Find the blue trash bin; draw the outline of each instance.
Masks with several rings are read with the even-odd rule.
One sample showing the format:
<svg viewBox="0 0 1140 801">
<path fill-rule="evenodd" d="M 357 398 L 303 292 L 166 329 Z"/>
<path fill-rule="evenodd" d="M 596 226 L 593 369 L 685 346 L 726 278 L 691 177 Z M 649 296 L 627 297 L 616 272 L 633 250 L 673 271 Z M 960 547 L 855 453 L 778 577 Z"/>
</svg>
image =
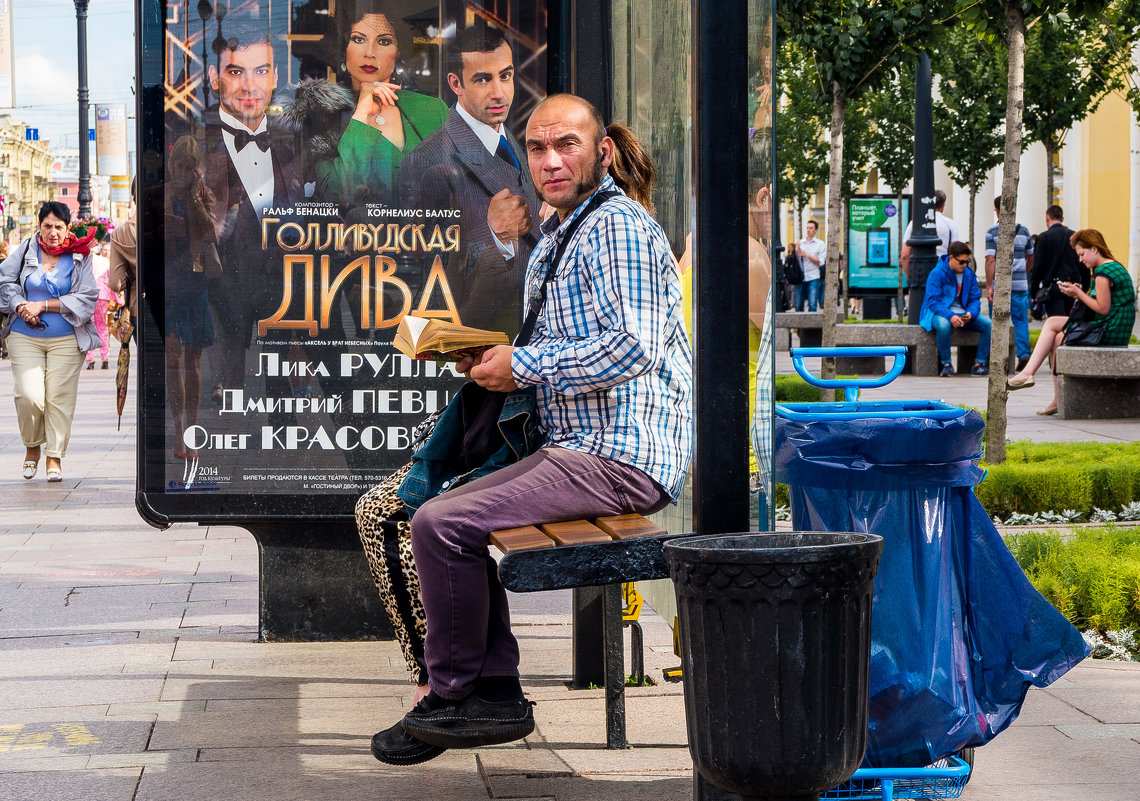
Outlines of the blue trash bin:
<svg viewBox="0 0 1140 801">
<path fill-rule="evenodd" d="M 788 483 L 793 527 L 801 531 L 871 532 L 884 537 L 884 550 L 873 597 L 869 728 L 866 767 L 921 767 L 990 740 L 1016 719 L 1029 686 L 1047 686 L 1088 655 L 1080 633 L 1030 584 L 972 491 L 985 475 L 977 463 L 982 454 L 983 421 L 979 413 L 933 400 L 865 402 L 859 390 L 886 385 L 904 369 L 905 348 L 793 349 L 795 369 L 813 385 L 844 388 L 844 402 L 776 404 L 774 464 L 776 482 Z M 882 378 L 826 381 L 811 375 L 802 363 L 807 356 L 894 356 L 893 368 Z"/>
</svg>

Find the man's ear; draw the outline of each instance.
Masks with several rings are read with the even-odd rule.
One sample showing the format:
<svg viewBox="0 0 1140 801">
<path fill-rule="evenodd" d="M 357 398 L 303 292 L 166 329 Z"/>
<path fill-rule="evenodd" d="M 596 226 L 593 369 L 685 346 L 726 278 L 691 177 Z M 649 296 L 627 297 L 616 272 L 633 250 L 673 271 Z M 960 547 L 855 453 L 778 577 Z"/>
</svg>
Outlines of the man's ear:
<svg viewBox="0 0 1140 801">
<path fill-rule="evenodd" d="M 463 85 L 460 77 L 453 72 L 449 72 L 447 75 L 447 81 L 450 88 L 457 96 L 457 97 L 462 95 Z"/>
<path fill-rule="evenodd" d="M 599 144 L 602 151 L 602 166 L 608 168 L 613 160 L 614 142 L 610 137 L 604 136 Z"/>
<path fill-rule="evenodd" d="M 216 68 L 211 64 L 208 68 L 208 78 L 212 90 L 217 91 L 218 89 L 218 73 Z"/>
<path fill-rule="evenodd" d="M 279 77 L 278 68 L 274 65 L 273 72 L 273 84 L 270 88 L 271 92 L 276 90 L 278 83 Z"/>
</svg>

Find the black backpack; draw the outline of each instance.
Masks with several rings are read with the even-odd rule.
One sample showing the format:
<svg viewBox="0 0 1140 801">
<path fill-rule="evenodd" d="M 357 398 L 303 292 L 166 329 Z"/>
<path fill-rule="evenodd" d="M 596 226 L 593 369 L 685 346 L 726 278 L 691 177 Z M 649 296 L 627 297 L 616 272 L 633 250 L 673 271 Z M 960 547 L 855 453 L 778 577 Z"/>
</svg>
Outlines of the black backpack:
<svg viewBox="0 0 1140 801">
<path fill-rule="evenodd" d="M 783 269 L 785 282 L 791 285 L 797 285 L 803 283 L 804 279 L 804 273 L 801 265 L 798 256 L 794 254 L 790 254 L 785 257 Z"/>
</svg>

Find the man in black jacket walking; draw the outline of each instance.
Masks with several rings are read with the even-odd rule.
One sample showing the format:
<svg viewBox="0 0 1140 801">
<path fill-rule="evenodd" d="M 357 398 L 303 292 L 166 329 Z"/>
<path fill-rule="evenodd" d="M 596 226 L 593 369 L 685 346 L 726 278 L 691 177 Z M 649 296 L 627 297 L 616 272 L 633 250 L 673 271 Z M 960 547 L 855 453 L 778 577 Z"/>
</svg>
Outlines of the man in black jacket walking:
<svg viewBox="0 0 1140 801">
<path fill-rule="evenodd" d="M 1072 308 L 1073 299 L 1060 292 L 1056 285 L 1057 281 L 1079 283 L 1087 290 L 1090 281 L 1087 271 L 1083 270 L 1070 241 L 1073 231 L 1063 224 L 1063 209 L 1058 205 L 1052 205 L 1045 211 L 1047 229 L 1037 236 L 1034 267 L 1030 275 L 1030 295 L 1035 305 L 1041 289 L 1046 287 L 1047 293 L 1044 302 L 1044 311 L 1047 316 L 1068 315 Z"/>
</svg>

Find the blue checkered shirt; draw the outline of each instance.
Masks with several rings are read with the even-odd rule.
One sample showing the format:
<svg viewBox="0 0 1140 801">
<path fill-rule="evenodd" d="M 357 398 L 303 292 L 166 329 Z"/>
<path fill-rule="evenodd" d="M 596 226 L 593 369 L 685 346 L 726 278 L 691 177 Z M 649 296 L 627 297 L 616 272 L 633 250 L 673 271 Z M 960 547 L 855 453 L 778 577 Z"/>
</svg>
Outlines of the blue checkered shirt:
<svg viewBox="0 0 1140 801">
<path fill-rule="evenodd" d="M 608 200 L 572 234 L 528 345 L 513 350 L 512 375 L 520 386 L 536 385 L 540 426 L 548 444 L 584 452 L 632 466 L 648 474 L 675 500 L 679 496 L 692 454 L 692 404 L 693 388 L 691 354 L 683 323 L 682 302 L 675 262 L 663 231 L 639 204 L 623 195 Z M 530 257 L 526 279 L 528 300 L 536 294 L 556 248 L 570 223 L 582 212 L 587 200 L 561 223 L 555 215 L 542 226 L 543 238 Z M 607 175 L 598 191 L 617 189 Z"/>
</svg>

